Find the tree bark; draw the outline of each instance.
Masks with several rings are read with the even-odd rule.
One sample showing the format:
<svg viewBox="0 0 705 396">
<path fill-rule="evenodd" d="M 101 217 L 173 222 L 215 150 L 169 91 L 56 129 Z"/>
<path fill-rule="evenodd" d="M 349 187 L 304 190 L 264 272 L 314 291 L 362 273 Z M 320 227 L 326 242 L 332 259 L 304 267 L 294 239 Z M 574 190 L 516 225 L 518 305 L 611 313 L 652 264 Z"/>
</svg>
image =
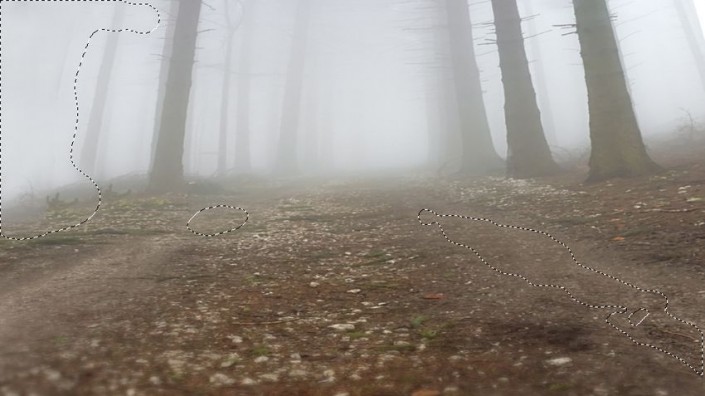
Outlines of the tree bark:
<svg viewBox="0 0 705 396">
<path fill-rule="evenodd" d="M 179 44 L 173 47 L 167 79 L 157 145 L 150 175 L 149 191 L 156 192 L 180 191 L 184 186 L 183 167 L 184 140 L 186 127 L 186 119 L 192 82 L 192 76 L 198 31 L 198 24 L 202 5 L 201 1 L 191 0 L 179 0 L 179 9 L 174 34 L 174 42 Z"/>
<path fill-rule="evenodd" d="M 537 99 L 541 113 L 541 119 L 547 141 L 549 146 L 557 144 L 555 121 L 553 114 L 553 108 L 547 82 L 546 73 L 543 60 L 543 52 L 541 48 L 540 39 L 534 45 L 530 45 L 530 51 L 536 63 L 534 78 Z M 536 28 L 534 21 L 529 21 L 527 28 L 528 37 L 532 37 L 541 33 Z M 527 15 L 534 16 L 533 0 L 523 0 L 523 4 Z"/>
<path fill-rule="evenodd" d="M 483 98 L 479 72 L 474 53 L 472 26 L 469 13 L 467 0 L 446 0 L 446 8 L 450 41 L 451 60 L 461 135 L 461 172 L 469 174 L 484 174 L 504 167 L 503 162 L 496 152 L 492 141 Z"/>
<path fill-rule="evenodd" d="M 300 113 L 302 91 L 310 14 L 310 0 L 298 0 L 298 8 L 294 30 L 286 81 L 281 120 L 277 155 L 275 167 L 275 173 L 282 175 L 292 175 L 298 173 L 298 128 Z"/>
<path fill-rule="evenodd" d="M 552 158 L 544 133 L 535 92 L 526 55 L 519 11 L 515 0 L 491 0 L 492 5 L 505 99 L 505 120 L 507 131 L 508 152 L 507 157 L 507 176 L 514 178 L 528 178 L 549 175 L 557 171 L 558 167 Z"/>
<path fill-rule="evenodd" d="M 167 80 L 174 42 L 174 34 L 176 23 L 175 19 L 178 14 L 179 5 L 179 1 L 169 1 L 170 7 L 167 16 L 164 21 L 165 25 L 165 32 L 164 41 L 161 53 L 161 57 L 158 88 L 153 130 L 153 134 L 151 142 L 151 147 L 149 159 L 152 160 L 155 155 L 159 134 Z"/>
<path fill-rule="evenodd" d="M 117 51 L 119 36 L 117 33 L 107 33 L 104 55 L 98 73 L 94 97 L 92 106 L 87 126 L 86 135 L 82 148 L 79 162 L 82 168 L 88 172 L 95 174 L 96 170 L 97 152 L 104 127 L 108 125 L 105 119 L 105 114 L 113 68 L 115 64 L 115 59 Z M 124 10 L 122 6 L 118 4 L 112 22 L 112 26 L 119 30 L 124 18 Z"/>
<path fill-rule="evenodd" d="M 611 23 L 608 8 L 605 0 L 573 0 L 578 35 L 585 72 L 585 76 L 588 94 L 588 103 L 590 123 L 590 134 L 592 149 L 589 163 L 590 169 L 587 181 L 594 182 L 616 177 L 626 177 L 643 175 L 655 172 L 660 168 L 651 160 L 646 151 L 628 90 L 624 72 L 620 61 L 616 39 Z"/>
</svg>

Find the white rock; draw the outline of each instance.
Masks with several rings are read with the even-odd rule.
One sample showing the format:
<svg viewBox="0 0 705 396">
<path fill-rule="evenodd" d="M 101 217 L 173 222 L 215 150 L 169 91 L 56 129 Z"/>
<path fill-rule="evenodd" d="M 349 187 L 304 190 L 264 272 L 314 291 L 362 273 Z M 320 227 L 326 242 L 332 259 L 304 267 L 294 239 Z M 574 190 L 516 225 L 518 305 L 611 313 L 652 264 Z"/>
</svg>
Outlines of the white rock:
<svg viewBox="0 0 705 396">
<path fill-rule="evenodd" d="M 555 358 L 547 360 L 546 362 L 551 365 L 560 366 L 570 363 L 573 360 L 569 357 L 558 357 L 560 358 Z"/>
<path fill-rule="evenodd" d="M 234 380 L 226 375 L 221 373 L 216 373 L 210 376 L 210 382 L 215 385 L 226 386 L 231 385 L 235 383 L 235 380 Z"/>
<path fill-rule="evenodd" d="M 313 281 L 309 283 L 309 286 L 314 288 L 319 286 L 321 284 L 318 282 Z"/>
<path fill-rule="evenodd" d="M 259 378 L 264 379 L 262 380 L 273 382 L 277 382 L 279 378 L 277 374 L 272 373 L 269 373 L 260 375 L 259 374 Z"/>
<path fill-rule="evenodd" d="M 250 385 L 254 385 L 258 382 L 250 378 L 244 378 L 241 382 L 242 385 L 246 385 L 246 386 Z"/>
<path fill-rule="evenodd" d="M 239 336 L 234 335 L 230 335 L 226 337 L 231 340 L 231 342 L 235 344 L 239 344 L 243 342 L 243 338 Z"/>
<path fill-rule="evenodd" d="M 345 324 L 336 324 L 328 326 L 328 327 L 333 329 L 337 331 L 348 331 L 356 329 L 354 324 L 347 323 L 343 323 Z"/>
<path fill-rule="evenodd" d="M 308 375 L 308 372 L 304 370 L 298 369 L 294 369 L 289 372 L 289 376 L 294 377 L 304 377 Z"/>
<path fill-rule="evenodd" d="M 255 361 L 253 362 L 258 363 L 262 363 L 267 361 L 270 359 L 266 356 L 259 356 L 253 360 Z"/>
</svg>

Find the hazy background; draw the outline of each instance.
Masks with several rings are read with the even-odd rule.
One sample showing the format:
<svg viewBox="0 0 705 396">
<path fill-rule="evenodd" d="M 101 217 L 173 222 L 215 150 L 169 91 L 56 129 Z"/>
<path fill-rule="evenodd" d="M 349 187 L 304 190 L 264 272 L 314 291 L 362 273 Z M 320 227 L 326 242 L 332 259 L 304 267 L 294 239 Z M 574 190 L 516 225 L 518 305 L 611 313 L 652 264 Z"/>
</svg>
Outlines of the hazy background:
<svg viewBox="0 0 705 396">
<path fill-rule="evenodd" d="M 413 31 L 414 3 L 389 0 L 328 0 L 314 5 L 301 115 L 302 135 L 315 128 L 332 140 L 325 168 L 308 168 L 308 172 L 408 167 L 423 164 L 426 158 L 427 132 L 423 78 L 426 71 L 418 64 L 423 32 Z M 157 20 L 148 7 L 128 7 L 124 26 L 111 26 L 114 7 L 125 6 L 110 2 L 2 2 L 2 198 L 8 201 L 32 190 L 39 191 L 65 184 L 88 182 L 72 168 L 67 158 L 76 116 L 72 82 L 87 38 L 96 27 L 152 29 Z M 671 133 L 686 122 L 688 111 L 697 122 L 705 121 L 705 95 L 671 0 L 611 0 L 610 7 L 617 16 L 616 29 L 620 39 L 633 101 L 645 137 Z M 109 86 L 109 104 L 97 169 L 89 169 L 78 164 L 99 181 L 127 174 L 143 174 L 148 172 L 154 124 L 158 74 L 165 30 L 163 25 L 149 36 L 120 32 L 116 65 Z M 538 75 L 543 75 L 545 92 L 539 91 L 539 106 L 552 106 L 550 117 L 542 111 L 549 145 L 567 149 L 589 147 L 586 90 L 577 36 L 553 25 L 575 23 L 570 0 L 534 0 L 529 11 L 521 0 L 522 16 L 539 15 L 524 22 L 525 36 L 531 31 L 539 34 L 525 41 L 536 86 Z M 251 64 L 252 77 L 251 144 L 253 166 L 257 172 L 267 173 L 272 166 L 281 110 L 284 81 L 296 3 L 285 0 L 258 0 L 255 11 L 244 16 L 254 24 Z M 224 41 L 221 1 L 212 1 L 202 12 L 201 34 L 199 39 L 188 131 L 190 142 L 185 157 L 187 176 L 210 176 L 215 172 Z M 476 51 L 494 143 L 502 157 L 506 151 L 502 84 L 493 32 L 490 2 L 471 3 Z M 102 32 L 95 35 L 81 70 L 78 93 L 80 103 L 77 148 L 81 148 L 107 34 Z M 152 4 L 167 18 L 168 2 L 153 0 Z M 700 23 L 705 26 L 705 4 L 698 2 Z"/>
</svg>

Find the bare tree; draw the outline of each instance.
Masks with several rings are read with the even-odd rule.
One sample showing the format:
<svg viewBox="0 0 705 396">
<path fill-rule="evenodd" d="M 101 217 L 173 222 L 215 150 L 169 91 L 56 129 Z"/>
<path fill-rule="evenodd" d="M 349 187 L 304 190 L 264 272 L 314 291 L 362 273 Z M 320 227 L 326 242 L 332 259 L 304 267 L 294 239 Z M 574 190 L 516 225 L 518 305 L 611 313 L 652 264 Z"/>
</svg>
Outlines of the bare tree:
<svg viewBox="0 0 705 396">
<path fill-rule="evenodd" d="M 505 167 L 502 160 L 497 154 L 492 141 L 483 98 L 479 72 L 474 53 L 472 25 L 467 0 L 445 0 L 450 41 L 450 52 L 456 102 L 458 110 L 461 133 L 461 173 L 481 174 Z"/>
<path fill-rule="evenodd" d="M 310 13 L 310 0 L 298 0 L 298 6 L 287 72 L 282 112 L 275 170 L 279 174 L 294 174 L 298 172 L 297 154 L 298 150 L 298 126 L 299 122 L 306 53 L 307 48 Z"/>
<path fill-rule="evenodd" d="M 610 178 L 636 176 L 656 172 L 660 168 L 648 156 L 632 104 L 622 66 L 606 0 L 573 0 L 577 30 L 585 72 L 585 76 L 588 94 L 588 103 L 590 122 L 590 134 L 592 149 L 589 163 L 590 169 L 587 181 L 591 182 L 604 180 Z"/>
<path fill-rule="evenodd" d="M 179 8 L 174 33 L 174 42 L 179 44 L 173 47 L 166 83 L 164 99 L 157 143 L 150 174 L 149 190 L 153 192 L 179 191 L 183 186 L 183 160 L 186 119 L 192 82 L 192 74 L 195 55 L 199 20 L 202 5 L 201 1 L 189 0 L 179 0 Z"/>
<path fill-rule="evenodd" d="M 223 176 L 227 169 L 227 161 L 228 157 L 227 152 L 228 144 L 227 139 L 229 126 L 231 87 L 231 78 L 232 72 L 231 68 L 233 56 L 234 38 L 242 20 L 242 14 L 239 19 L 234 16 L 231 4 L 231 0 L 224 0 L 224 11 L 227 29 L 227 35 L 225 41 L 225 52 L 222 89 L 221 94 L 219 133 L 219 139 L 217 163 L 217 168 L 216 172 L 218 176 Z M 236 2 L 237 5 L 241 10 L 243 6 L 242 2 Z"/>
<path fill-rule="evenodd" d="M 237 99 L 235 153 L 235 171 L 238 173 L 247 173 L 251 171 L 250 138 L 250 86 L 251 82 L 250 65 L 251 52 L 254 25 L 252 19 L 253 9 L 256 3 L 255 1 L 249 2 L 245 1 L 244 6 L 241 44 L 239 56 L 237 88 Z"/>
<path fill-rule="evenodd" d="M 172 51 L 174 44 L 174 34 L 176 23 L 176 16 L 178 15 L 179 1 L 169 1 L 170 7 L 165 15 L 164 23 L 165 25 L 165 31 L 164 40 L 161 53 L 159 54 L 160 60 L 159 81 L 158 86 L 153 135 L 151 144 L 150 159 L 154 157 L 158 140 L 162 113 L 168 75 Z"/>
<path fill-rule="evenodd" d="M 541 39 L 533 45 L 530 45 L 530 52 L 535 62 L 535 71 L 532 75 L 535 85 L 537 98 L 541 112 L 541 120 L 546 138 L 550 146 L 556 144 L 556 133 L 551 96 L 548 91 L 546 72 L 544 65 L 544 59 L 543 52 L 541 48 Z M 523 5 L 526 13 L 530 19 L 527 24 L 527 31 L 528 37 L 533 38 L 537 37 L 543 32 L 539 32 L 536 27 L 536 14 L 534 14 L 533 0 L 522 0 L 519 4 Z"/>
<path fill-rule="evenodd" d="M 519 11 L 515 0 L 491 0 L 492 5 L 504 92 L 508 150 L 507 159 L 507 176 L 517 178 L 527 178 L 548 175 L 557 171 L 558 167 L 552 158 L 544 133 L 535 92 L 526 55 Z"/>
<path fill-rule="evenodd" d="M 96 167 L 97 153 L 104 128 L 107 126 L 106 117 L 107 102 L 118 45 L 119 35 L 114 33 L 107 34 L 104 55 L 98 73 L 96 84 L 95 92 L 87 126 L 87 130 L 79 161 L 83 167 L 91 172 L 96 172 Z M 118 4 L 112 20 L 112 26 L 116 29 L 120 29 L 124 16 L 124 8 Z"/>
</svg>

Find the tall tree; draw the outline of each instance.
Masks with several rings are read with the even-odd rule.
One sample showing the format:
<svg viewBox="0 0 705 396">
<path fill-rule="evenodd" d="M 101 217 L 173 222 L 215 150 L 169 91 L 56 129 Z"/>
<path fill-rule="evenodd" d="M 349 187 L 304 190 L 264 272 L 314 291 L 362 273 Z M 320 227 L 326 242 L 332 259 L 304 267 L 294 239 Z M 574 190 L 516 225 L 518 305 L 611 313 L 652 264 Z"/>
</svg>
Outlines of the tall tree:
<svg viewBox="0 0 705 396">
<path fill-rule="evenodd" d="M 225 42 L 226 47 L 225 52 L 223 76 L 223 81 L 221 93 L 220 120 L 219 127 L 219 140 L 216 175 L 223 176 L 227 169 L 227 161 L 228 157 L 227 152 L 228 144 L 227 140 L 229 127 L 230 106 L 231 90 L 231 78 L 232 72 L 231 68 L 233 55 L 234 40 L 235 34 L 241 24 L 242 16 L 238 19 L 233 15 L 233 11 L 231 5 L 231 0 L 224 0 L 224 8 L 225 20 L 227 28 L 227 34 Z M 243 6 L 242 2 L 237 2 L 241 10 Z"/>
<path fill-rule="evenodd" d="M 308 39 L 308 33 L 311 7 L 310 0 L 298 0 L 298 6 L 287 72 L 282 112 L 275 170 L 279 174 L 294 174 L 298 172 L 297 154 L 298 150 L 298 129 L 300 114 L 302 90 L 304 76 L 305 62 Z"/>
<path fill-rule="evenodd" d="M 161 52 L 159 55 L 160 59 L 159 79 L 157 93 L 157 100 L 155 108 L 155 115 L 151 145 L 150 156 L 151 161 L 154 157 L 159 135 L 161 119 L 168 75 L 172 52 L 174 45 L 174 33 L 176 25 L 176 20 L 178 13 L 179 1 L 169 1 L 169 8 L 163 21 L 165 25 L 165 31 L 164 40 Z"/>
<path fill-rule="evenodd" d="M 547 175 L 555 172 L 558 168 L 551 155 L 544 133 L 535 92 L 526 55 L 519 11 L 516 0 L 491 0 L 492 5 L 504 92 L 505 102 L 505 120 L 507 131 L 507 176 L 517 178 L 527 178 Z"/>
<path fill-rule="evenodd" d="M 163 192 L 180 190 L 183 186 L 183 160 L 186 119 L 192 82 L 192 74 L 195 55 L 199 21 L 202 3 L 196 0 L 179 0 L 179 8 L 174 33 L 174 42 L 179 44 L 173 47 L 166 83 L 165 93 L 157 143 L 150 174 L 149 189 L 153 192 Z"/>
<path fill-rule="evenodd" d="M 537 98 L 541 112 L 541 119 L 544 130 L 549 145 L 556 145 L 556 130 L 551 97 L 548 91 L 548 87 L 543 53 L 540 39 L 530 42 L 529 52 L 535 61 L 535 71 L 532 75 L 536 90 Z M 527 23 L 527 33 L 529 37 L 534 37 L 541 34 L 537 29 L 536 19 L 534 13 L 533 0 L 523 0 L 520 4 L 524 6 L 524 10 L 531 20 Z"/>
<path fill-rule="evenodd" d="M 647 154 L 628 90 L 623 68 L 621 64 L 616 40 L 607 5 L 605 0 L 573 0 L 577 30 L 585 72 L 585 77 L 587 86 L 591 144 L 592 148 L 589 164 L 590 168 L 587 182 L 600 181 L 610 178 L 636 176 L 652 173 L 660 169 Z"/>
<path fill-rule="evenodd" d="M 112 33 L 108 33 L 106 39 L 106 43 L 102 62 L 98 71 L 95 92 L 87 126 L 87 130 L 79 161 L 83 167 L 91 172 L 96 172 L 96 162 L 100 139 L 103 137 L 103 130 L 107 124 L 106 117 L 107 102 L 118 45 L 118 34 Z M 112 23 L 113 29 L 121 29 L 121 25 L 124 18 L 124 8 L 118 4 L 113 17 Z"/>
<path fill-rule="evenodd" d="M 251 171 L 250 139 L 250 104 L 251 98 L 250 87 L 252 78 L 250 68 L 250 63 L 253 35 L 254 24 L 252 18 L 256 1 L 244 1 L 243 20 L 241 43 L 239 57 L 237 87 L 237 99 L 235 149 L 235 171 L 238 173 L 248 173 Z"/>
<path fill-rule="evenodd" d="M 452 71 L 461 132 L 461 173 L 480 174 L 503 168 L 503 162 L 496 152 L 492 141 L 483 98 L 479 72 L 474 53 L 472 27 L 467 0 L 445 0 L 446 4 Z"/>
<path fill-rule="evenodd" d="M 697 11 L 692 0 L 673 0 L 678 15 L 686 36 L 687 41 L 693 55 L 696 67 L 698 71 L 702 86 L 705 90 L 705 39 L 702 28 L 699 21 Z"/>
<path fill-rule="evenodd" d="M 433 1 L 424 7 L 424 12 L 430 16 L 435 25 L 430 28 L 431 35 L 430 40 L 432 44 L 430 54 L 432 58 L 426 79 L 427 120 L 428 124 L 428 154 L 429 164 L 437 173 L 449 168 L 448 165 L 455 162 L 454 159 L 462 158 L 460 119 L 459 107 L 455 99 L 455 88 L 450 51 L 449 33 L 447 29 L 447 16 L 445 4 Z"/>
</svg>

